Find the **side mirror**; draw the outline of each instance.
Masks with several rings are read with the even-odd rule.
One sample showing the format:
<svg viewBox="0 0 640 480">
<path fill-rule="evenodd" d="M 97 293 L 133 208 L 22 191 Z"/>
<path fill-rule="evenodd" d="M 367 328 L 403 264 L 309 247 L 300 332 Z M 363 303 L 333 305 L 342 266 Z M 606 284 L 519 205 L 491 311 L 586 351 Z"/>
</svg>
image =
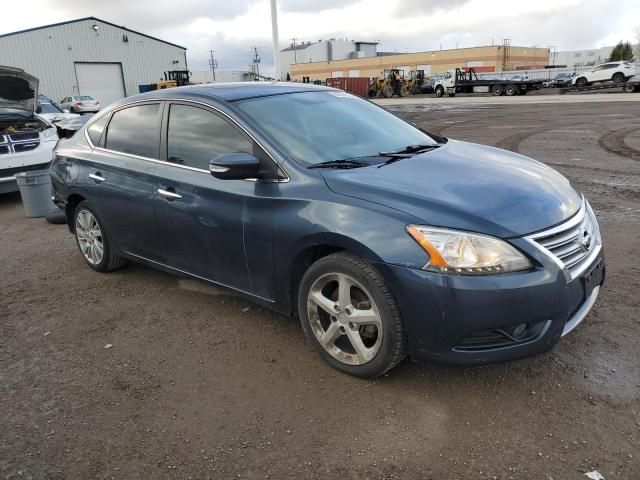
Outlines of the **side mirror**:
<svg viewBox="0 0 640 480">
<path fill-rule="evenodd" d="M 235 153 L 221 154 L 211 160 L 209 166 L 210 173 L 215 177 L 221 179 L 233 180 L 244 179 L 251 179 L 258 178 L 260 171 L 260 164 L 258 159 L 249 153 L 240 152 Z"/>
</svg>

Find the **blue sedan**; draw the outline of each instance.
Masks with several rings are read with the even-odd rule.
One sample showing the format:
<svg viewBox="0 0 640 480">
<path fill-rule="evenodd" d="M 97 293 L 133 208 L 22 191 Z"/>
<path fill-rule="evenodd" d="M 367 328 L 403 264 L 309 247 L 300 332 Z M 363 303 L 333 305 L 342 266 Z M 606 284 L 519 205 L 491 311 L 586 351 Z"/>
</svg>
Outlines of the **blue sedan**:
<svg viewBox="0 0 640 480">
<path fill-rule="evenodd" d="M 534 160 L 500 149 L 447 139 L 422 130 L 367 101 L 335 89 L 300 84 L 258 83 L 196 86 L 150 92 L 121 100 L 90 119 L 74 136 L 59 143 L 51 167 L 54 201 L 65 210 L 69 227 L 88 266 L 103 273 L 133 261 L 229 288 L 271 309 L 298 317 L 308 340 L 328 363 L 345 373 L 368 378 L 382 375 L 407 357 L 450 364 L 477 365 L 510 360 L 547 352 L 587 316 L 604 281 L 605 263 L 599 227 L 588 201 L 558 172 Z"/>
</svg>

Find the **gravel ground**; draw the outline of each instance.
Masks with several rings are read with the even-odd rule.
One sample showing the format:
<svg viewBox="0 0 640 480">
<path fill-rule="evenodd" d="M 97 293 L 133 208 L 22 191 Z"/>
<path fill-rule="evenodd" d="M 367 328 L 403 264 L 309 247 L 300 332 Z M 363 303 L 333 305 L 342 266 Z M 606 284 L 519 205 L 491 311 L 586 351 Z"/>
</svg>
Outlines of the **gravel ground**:
<svg viewBox="0 0 640 480">
<path fill-rule="evenodd" d="M 560 170 L 590 199 L 601 223 L 607 255 L 608 281 L 587 320 L 551 353 L 536 358 L 484 368 L 459 369 L 405 362 L 377 381 L 360 380 L 332 371 L 306 343 L 296 320 L 279 316 L 203 283 L 182 279 L 135 264 L 110 274 L 96 274 L 85 265 L 66 227 L 24 217 L 18 195 L 0 195 L 0 208 L 0 479 L 215 479 L 219 478 L 496 479 L 585 479 L 584 472 L 598 470 L 607 480 L 640 478 L 640 325 L 638 321 L 640 282 L 640 120 L 637 103 L 564 103 L 556 105 L 472 105 L 445 103 L 393 106 L 402 116 L 445 136 L 501 146 L 536 158 Z"/>
</svg>

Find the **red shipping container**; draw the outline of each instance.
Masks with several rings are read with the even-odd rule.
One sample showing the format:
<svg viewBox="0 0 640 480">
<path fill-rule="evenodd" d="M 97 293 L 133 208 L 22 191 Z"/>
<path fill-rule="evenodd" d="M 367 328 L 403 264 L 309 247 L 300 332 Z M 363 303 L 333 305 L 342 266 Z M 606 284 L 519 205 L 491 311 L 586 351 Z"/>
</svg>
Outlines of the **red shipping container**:
<svg viewBox="0 0 640 480">
<path fill-rule="evenodd" d="M 330 87 L 341 89 L 347 92 L 364 97 L 368 97 L 370 80 L 366 77 L 348 77 L 344 78 L 326 78 L 326 85 Z"/>
</svg>

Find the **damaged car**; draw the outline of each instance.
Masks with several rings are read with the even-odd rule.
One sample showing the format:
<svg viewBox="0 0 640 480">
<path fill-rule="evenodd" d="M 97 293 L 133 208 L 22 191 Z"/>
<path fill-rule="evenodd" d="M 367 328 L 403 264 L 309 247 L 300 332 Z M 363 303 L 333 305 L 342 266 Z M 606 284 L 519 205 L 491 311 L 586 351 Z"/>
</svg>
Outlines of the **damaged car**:
<svg viewBox="0 0 640 480">
<path fill-rule="evenodd" d="M 44 169 L 48 168 L 52 157 L 52 152 L 58 140 L 57 129 L 51 122 L 37 115 L 38 79 L 18 68 L 0 66 L 0 193 L 5 193 L 18 191 L 15 175 L 20 172 Z"/>
</svg>

